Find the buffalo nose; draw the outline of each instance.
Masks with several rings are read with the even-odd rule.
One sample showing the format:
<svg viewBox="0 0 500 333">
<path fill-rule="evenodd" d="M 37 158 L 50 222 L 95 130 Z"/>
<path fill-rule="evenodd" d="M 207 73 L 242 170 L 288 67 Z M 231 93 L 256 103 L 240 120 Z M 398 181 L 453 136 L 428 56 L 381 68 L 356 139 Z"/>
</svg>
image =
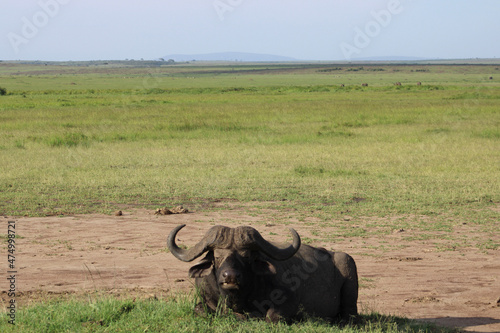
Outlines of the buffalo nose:
<svg viewBox="0 0 500 333">
<path fill-rule="evenodd" d="M 228 282 L 231 281 L 237 282 L 236 281 L 240 279 L 241 275 L 242 274 L 238 271 L 234 270 L 227 270 L 222 273 L 222 277 Z"/>
</svg>

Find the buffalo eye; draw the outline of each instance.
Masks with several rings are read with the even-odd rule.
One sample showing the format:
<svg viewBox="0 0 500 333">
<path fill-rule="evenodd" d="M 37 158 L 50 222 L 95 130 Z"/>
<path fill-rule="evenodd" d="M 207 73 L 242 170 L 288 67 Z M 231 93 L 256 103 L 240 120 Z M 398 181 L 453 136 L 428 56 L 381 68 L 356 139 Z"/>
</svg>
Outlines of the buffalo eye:
<svg viewBox="0 0 500 333">
<path fill-rule="evenodd" d="M 222 263 L 223 259 L 222 257 L 217 257 L 215 258 L 214 259 L 214 266 L 216 267 L 220 267 L 221 263 Z"/>
</svg>

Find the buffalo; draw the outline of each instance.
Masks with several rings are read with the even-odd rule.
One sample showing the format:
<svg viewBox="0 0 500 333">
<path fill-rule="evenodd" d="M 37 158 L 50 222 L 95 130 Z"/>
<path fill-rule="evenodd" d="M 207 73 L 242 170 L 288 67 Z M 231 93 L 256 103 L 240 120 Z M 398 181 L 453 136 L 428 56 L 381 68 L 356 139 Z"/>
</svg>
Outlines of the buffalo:
<svg viewBox="0 0 500 333">
<path fill-rule="evenodd" d="M 318 317 L 331 322 L 345 322 L 355 320 L 357 316 L 358 280 L 356 265 L 351 256 L 342 252 L 332 252 L 325 249 L 301 244 L 301 239 L 295 230 L 290 228 L 293 241 L 288 245 L 275 244 L 264 239 L 256 229 L 248 226 L 240 226 L 235 228 L 216 226 L 210 228 L 199 242 L 189 249 L 182 249 L 175 243 L 176 234 L 186 225 L 179 225 L 171 231 L 167 241 L 168 248 L 177 259 L 186 262 L 190 262 L 204 254 L 204 258 L 189 269 L 189 277 L 195 278 L 195 284 L 200 294 L 202 302 L 195 308 L 211 312 L 231 310 L 236 315 L 243 318 L 263 318 L 270 322 L 299 320 L 309 317 Z"/>
</svg>

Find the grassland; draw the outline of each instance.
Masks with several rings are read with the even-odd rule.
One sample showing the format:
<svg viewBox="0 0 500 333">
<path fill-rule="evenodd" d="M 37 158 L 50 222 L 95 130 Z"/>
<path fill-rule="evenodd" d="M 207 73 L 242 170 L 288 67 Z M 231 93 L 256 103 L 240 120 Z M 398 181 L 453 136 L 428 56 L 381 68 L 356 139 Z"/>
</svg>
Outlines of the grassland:
<svg viewBox="0 0 500 333">
<path fill-rule="evenodd" d="M 0 65 L 0 83 L 9 93 L 0 97 L 0 155 L 2 168 L 0 213 L 7 215 L 51 215 L 92 212 L 110 212 L 117 204 L 156 205 L 168 202 L 202 202 L 223 198 L 245 201 L 279 201 L 285 206 L 307 206 L 330 213 L 347 209 L 365 215 L 456 213 L 463 217 L 481 220 L 486 207 L 499 201 L 499 121 L 500 85 L 488 77 L 498 72 L 496 66 L 383 66 L 281 65 L 230 67 L 171 66 L 154 68 L 46 66 Z M 369 82 L 369 87 L 361 87 L 361 82 Z M 393 86 L 397 79 L 403 86 Z"/>
</svg>

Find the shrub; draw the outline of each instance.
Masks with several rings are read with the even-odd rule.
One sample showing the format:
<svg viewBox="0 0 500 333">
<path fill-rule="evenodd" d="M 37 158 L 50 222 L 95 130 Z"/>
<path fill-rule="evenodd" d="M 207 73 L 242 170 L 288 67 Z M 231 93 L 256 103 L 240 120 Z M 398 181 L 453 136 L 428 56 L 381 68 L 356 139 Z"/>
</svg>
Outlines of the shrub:
<svg viewBox="0 0 500 333">
<path fill-rule="evenodd" d="M 0 87 L 0 96 L 2 95 L 6 95 L 7 93 L 7 89 L 3 87 Z"/>
</svg>

